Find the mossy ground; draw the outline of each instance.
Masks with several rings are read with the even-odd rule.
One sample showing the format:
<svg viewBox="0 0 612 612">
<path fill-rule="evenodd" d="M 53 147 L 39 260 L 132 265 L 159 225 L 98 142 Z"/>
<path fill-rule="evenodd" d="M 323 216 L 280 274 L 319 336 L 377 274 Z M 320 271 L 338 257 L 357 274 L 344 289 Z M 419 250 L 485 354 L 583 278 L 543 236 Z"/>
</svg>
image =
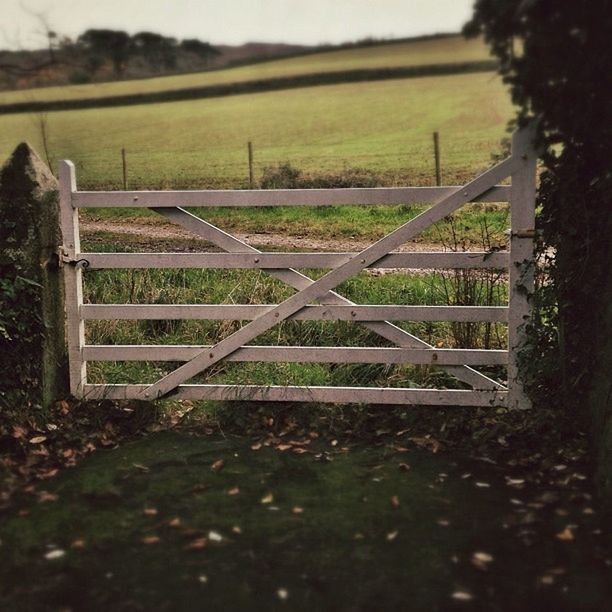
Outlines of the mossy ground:
<svg viewBox="0 0 612 612">
<path fill-rule="evenodd" d="M 271 448 L 251 450 L 252 440 L 242 437 L 199 436 L 166 431 L 109 451 L 99 451 L 49 483 L 46 490 L 58 496 L 55 501 L 20 500 L 20 507 L 0 519 L 3 559 L 0 569 L 0 607 L 4 610 L 430 610 L 463 609 L 602 610 L 610 600 L 609 572 L 596 513 L 583 512 L 590 504 L 588 492 L 552 490 L 527 484 L 523 489 L 508 486 L 507 469 L 455 455 L 399 450 L 395 444 L 344 446 L 318 438 L 301 454 Z M 474 553 L 486 553 L 492 560 L 475 564 Z M 458 592 L 471 594 L 470 602 L 452 598 Z M 202 538 L 208 539 L 205 548 L 188 548 Z M 58 549 L 66 554 L 51 560 L 45 556 Z M 223 468 L 211 471 L 211 464 L 223 458 Z M 573 539 L 558 539 L 568 526 Z M 155 535 L 160 541 L 144 543 Z"/>
</svg>

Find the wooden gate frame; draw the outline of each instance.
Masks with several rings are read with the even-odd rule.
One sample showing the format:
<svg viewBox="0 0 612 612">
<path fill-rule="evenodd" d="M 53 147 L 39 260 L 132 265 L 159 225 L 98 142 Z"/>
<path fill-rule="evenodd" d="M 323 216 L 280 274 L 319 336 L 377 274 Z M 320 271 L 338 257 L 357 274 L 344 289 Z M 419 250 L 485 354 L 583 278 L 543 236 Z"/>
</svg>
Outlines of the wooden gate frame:
<svg viewBox="0 0 612 612">
<path fill-rule="evenodd" d="M 533 245 L 535 226 L 536 153 L 532 145 L 533 129 L 527 127 L 513 134 L 510 156 L 462 187 L 353 188 L 347 189 L 99 192 L 77 190 L 74 164 L 60 161 L 60 210 L 63 238 L 62 257 L 65 281 L 66 315 L 71 393 L 79 398 L 144 399 L 168 398 L 189 399 L 479 406 L 506 405 L 513 408 L 530 407 L 518 374 L 518 355 L 525 323 L 529 320 L 534 281 Z M 404 204 L 432 202 L 431 207 L 359 253 L 263 253 L 182 208 Z M 186 305 L 83 304 L 82 275 L 87 268 L 190 268 L 260 268 L 298 290 L 296 294 L 277 305 Z M 440 365 L 473 389 L 434 389 L 233 385 L 184 383 L 221 360 L 245 361 L 353 363 L 404 363 Z M 369 267 L 438 268 L 509 268 L 509 307 L 461 306 L 357 305 L 333 291 L 336 286 Z M 149 208 L 226 251 L 222 253 L 81 253 L 78 209 L 107 207 Z M 469 202 L 510 202 L 511 210 L 510 251 L 474 252 L 399 253 L 391 251 Z M 86 345 L 85 321 L 104 319 L 202 319 L 251 320 L 215 346 L 154 346 Z M 268 329 L 288 319 L 357 321 L 392 343 L 396 348 L 245 346 Z M 389 322 L 402 320 L 441 321 L 508 321 L 508 350 L 437 349 Z M 86 373 L 87 361 L 182 361 L 187 362 L 151 385 L 88 384 Z M 508 387 L 470 367 L 482 365 L 508 364 Z M 294 269 L 319 267 L 332 269 L 315 281 Z M 511 186 L 496 184 L 510 176 Z"/>
</svg>

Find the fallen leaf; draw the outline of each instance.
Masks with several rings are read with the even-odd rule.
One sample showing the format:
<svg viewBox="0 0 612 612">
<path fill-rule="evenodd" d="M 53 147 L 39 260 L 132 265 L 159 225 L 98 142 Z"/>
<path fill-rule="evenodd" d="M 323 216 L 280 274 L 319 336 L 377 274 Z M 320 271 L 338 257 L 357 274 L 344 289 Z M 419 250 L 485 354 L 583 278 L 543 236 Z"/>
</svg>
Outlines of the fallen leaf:
<svg viewBox="0 0 612 612">
<path fill-rule="evenodd" d="M 522 488 L 526 480 L 522 479 L 518 479 L 508 478 L 510 477 L 506 478 L 506 484 L 513 487 L 518 488 Z"/>
<path fill-rule="evenodd" d="M 17 439 L 24 438 L 27 432 L 23 427 L 18 426 L 14 426 L 12 436 Z"/>
<path fill-rule="evenodd" d="M 256 451 L 260 450 L 262 448 L 262 444 L 263 443 L 259 442 L 252 445 L 251 446 L 251 450 Z"/>
<path fill-rule="evenodd" d="M 195 493 L 204 491 L 205 490 L 209 488 L 209 485 L 198 483 L 193 485 L 191 490 Z"/>
<path fill-rule="evenodd" d="M 304 454 L 309 452 L 307 449 L 299 447 L 294 447 L 292 450 L 292 452 L 299 455 Z"/>
<path fill-rule="evenodd" d="M 232 532 L 239 535 L 242 534 L 242 530 L 240 526 L 235 525 L 235 526 L 232 527 Z"/>
<path fill-rule="evenodd" d="M 59 469 L 58 468 L 54 468 L 39 473 L 38 476 L 41 480 L 44 479 L 48 479 L 53 477 L 58 473 Z"/>
<path fill-rule="evenodd" d="M 553 585 L 555 580 L 554 576 L 547 574 L 540 577 L 540 583 L 547 586 Z"/>
<path fill-rule="evenodd" d="M 395 530 L 386 534 L 386 540 L 390 542 L 395 540 L 399 532 L 400 531 Z"/>
<path fill-rule="evenodd" d="M 285 451 L 290 449 L 293 447 L 289 444 L 280 444 L 276 446 L 276 449 L 280 451 Z"/>
<path fill-rule="evenodd" d="M 283 588 L 281 588 L 277 590 L 277 595 L 280 600 L 283 601 L 287 600 L 289 595 L 287 590 Z"/>
<path fill-rule="evenodd" d="M 63 550 L 59 549 L 55 549 L 50 551 L 45 554 L 45 559 L 50 560 L 56 560 L 61 558 L 65 556 L 66 552 Z"/>
<path fill-rule="evenodd" d="M 230 489 L 229 489 L 227 493 L 230 496 L 235 496 L 239 494 L 240 492 L 240 491 L 239 487 L 234 487 Z"/>
<path fill-rule="evenodd" d="M 219 459 L 214 462 L 211 466 L 211 471 L 216 472 L 218 471 L 224 466 L 225 462 L 223 459 Z"/>
<path fill-rule="evenodd" d="M 207 576 L 202 574 L 198 576 L 198 582 L 202 583 L 200 584 L 204 584 L 208 583 L 208 578 Z"/>
<path fill-rule="evenodd" d="M 150 545 L 155 544 L 160 542 L 160 540 L 159 536 L 153 535 L 149 536 L 145 536 L 142 540 L 142 543 L 146 545 Z"/>
<path fill-rule="evenodd" d="M 72 542 L 70 546 L 73 549 L 84 549 L 85 547 L 85 540 L 81 539 L 77 539 Z"/>
<path fill-rule="evenodd" d="M 441 446 L 439 442 L 430 435 L 428 434 L 423 437 L 412 437 L 408 439 L 421 448 L 426 448 L 430 450 L 434 453 L 437 453 Z"/>
<path fill-rule="evenodd" d="M 208 534 L 208 539 L 212 542 L 220 542 L 224 539 L 220 533 L 211 530 Z"/>
<path fill-rule="evenodd" d="M 39 444 L 46 441 L 48 437 L 44 436 L 36 436 L 32 438 L 28 441 L 32 444 Z"/>
<path fill-rule="evenodd" d="M 490 484 L 485 482 L 475 482 L 475 486 L 479 488 L 490 488 Z"/>
<path fill-rule="evenodd" d="M 450 526 L 450 521 L 446 519 L 440 519 L 436 521 L 439 526 L 447 527 Z"/>
<path fill-rule="evenodd" d="M 292 513 L 295 514 L 302 514 L 304 511 L 303 507 L 295 506 L 292 509 Z"/>
<path fill-rule="evenodd" d="M 410 465 L 406 463 L 400 463 L 398 467 L 399 467 L 400 470 L 406 471 L 410 470 Z"/>
<path fill-rule="evenodd" d="M 155 508 L 144 508 L 143 513 L 146 516 L 155 516 L 158 514 L 158 510 Z"/>
<path fill-rule="evenodd" d="M 38 502 L 41 503 L 50 502 L 54 502 L 58 500 L 59 496 L 56 494 L 45 491 L 40 491 L 38 495 Z"/>
<path fill-rule="evenodd" d="M 575 537 L 572 531 L 567 526 L 562 532 L 558 533 L 557 533 L 555 537 L 559 540 L 564 541 L 571 541 L 575 539 Z"/>
<path fill-rule="evenodd" d="M 467 591 L 458 590 L 454 592 L 453 592 L 451 596 L 454 600 L 461 601 L 471 601 L 473 598 L 472 594 Z"/>
<path fill-rule="evenodd" d="M 273 494 L 272 493 L 268 493 L 268 494 L 261 498 L 260 502 L 263 504 L 271 504 L 274 500 Z"/>
<path fill-rule="evenodd" d="M 489 569 L 489 565 L 493 560 L 493 556 L 488 553 L 479 551 L 473 553 L 471 560 L 472 564 L 479 569 L 485 571 Z"/>
<path fill-rule="evenodd" d="M 168 522 L 169 527 L 175 528 L 179 528 L 182 526 L 182 522 L 180 518 L 179 517 L 175 517 Z"/>
<path fill-rule="evenodd" d="M 207 545 L 207 539 L 202 537 L 203 538 L 198 538 L 192 541 L 184 547 L 186 548 L 184 549 L 191 550 L 200 550 L 206 547 Z"/>
<path fill-rule="evenodd" d="M 400 503 L 399 499 L 397 495 L 395 495 L 391 497 L 391 503 L 392 507 L 397 509 L 398 508 L 400 507 Z"/>
</svg>

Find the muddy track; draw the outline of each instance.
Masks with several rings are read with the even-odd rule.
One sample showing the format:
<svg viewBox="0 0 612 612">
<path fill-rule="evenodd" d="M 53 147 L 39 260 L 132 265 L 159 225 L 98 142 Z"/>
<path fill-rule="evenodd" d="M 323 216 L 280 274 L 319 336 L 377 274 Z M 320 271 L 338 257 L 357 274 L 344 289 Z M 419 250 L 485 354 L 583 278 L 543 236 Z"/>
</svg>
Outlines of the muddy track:
<svg viewBox="0 0 612 612">
<path fill-rule="evenodd" d="M 102 232 L 123 235 L 133 238 L 139 246 L 152 248 L 157 247 L 162 243 L 165 245 L 172 244 L 179 250 L 183 250 L 187 243 L 206 242 L 190 232 L 175 225 L 137 221 L 128 222 L 115 220 L 94 221 L 85 219 L 81 221 L 81 231 L 84 238 L 92 242 L 103 242 L 103 238 L 97 235 Z M 281 248 L 309 251 L 345 252 L 360 251 L 371 245 L 376 239 L 330 237 L 325 239 L 308 236 L 271 233 L 244 232 L 229 230 L 232 235 L 254 247 L 274 250 Z M 425 242 L 408 242 L 400 247 L 397 251 L 408 252 L 423 252 L 444 250 L 439 243 Z"/>
</svg>

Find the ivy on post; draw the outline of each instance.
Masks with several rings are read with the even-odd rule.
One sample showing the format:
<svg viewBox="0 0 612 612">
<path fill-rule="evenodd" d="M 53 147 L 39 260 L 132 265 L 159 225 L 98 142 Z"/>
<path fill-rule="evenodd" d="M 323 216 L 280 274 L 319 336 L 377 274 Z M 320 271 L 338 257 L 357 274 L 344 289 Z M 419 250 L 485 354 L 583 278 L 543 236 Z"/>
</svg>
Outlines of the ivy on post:
<svg viewBox="0 0 612 612">
<path fill-rule="evenodd" d="M 58 183 L 45 164 L 27 143 L 21 143 L 0 170 L 0 371 L 0 403 L 4 410 L 18 410 L 26 415 L 36 416 L 35 411 L 48 409 L 54 401 L 66 393 L 66 361 L 64 331 L 64 294 L 59 266 L 58 249 L 61 242 L 58 214 Z"/>
</svg>

